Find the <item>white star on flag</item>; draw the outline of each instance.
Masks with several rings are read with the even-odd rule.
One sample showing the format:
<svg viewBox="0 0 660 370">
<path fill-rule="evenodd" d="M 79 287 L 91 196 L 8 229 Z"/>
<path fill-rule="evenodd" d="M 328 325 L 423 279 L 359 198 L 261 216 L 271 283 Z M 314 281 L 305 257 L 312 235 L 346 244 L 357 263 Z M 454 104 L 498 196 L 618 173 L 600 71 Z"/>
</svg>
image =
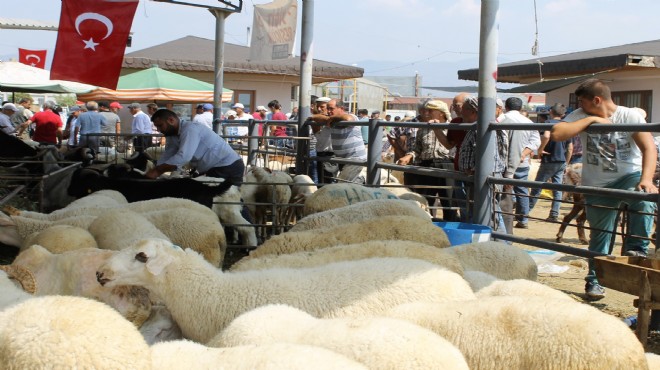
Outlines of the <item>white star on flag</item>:
<svg viewBox="0 0 660 370">
<path fill-rule="evenodd" d="M 99 43 L 94 42 L 93 38 L 89 37 L 91 38 L 88 40 L 83 40 L 83 41 L 85 45 L 84 49 L 93 49 L 91 50 L 95 51 L 95 46 L 99 45 Z"/>
</svg>

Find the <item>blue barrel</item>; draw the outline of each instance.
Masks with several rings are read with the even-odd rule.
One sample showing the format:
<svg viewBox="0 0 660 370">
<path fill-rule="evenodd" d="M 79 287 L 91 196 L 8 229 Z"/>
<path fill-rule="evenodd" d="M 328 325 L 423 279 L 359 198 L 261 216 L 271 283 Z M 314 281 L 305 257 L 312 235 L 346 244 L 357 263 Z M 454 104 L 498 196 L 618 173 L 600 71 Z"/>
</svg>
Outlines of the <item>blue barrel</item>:
<svg viewBox="0 0 660 370">
<path fill-rule="evenodd" d="M 490 227 L 478 224 L 455 222 L 433 222 L 433 224 L 443 229 L 447 236 L 452 247 L 453 246 L 476 242 L 481 242 L 490 240 L 491 231 Z"/>
</svg>

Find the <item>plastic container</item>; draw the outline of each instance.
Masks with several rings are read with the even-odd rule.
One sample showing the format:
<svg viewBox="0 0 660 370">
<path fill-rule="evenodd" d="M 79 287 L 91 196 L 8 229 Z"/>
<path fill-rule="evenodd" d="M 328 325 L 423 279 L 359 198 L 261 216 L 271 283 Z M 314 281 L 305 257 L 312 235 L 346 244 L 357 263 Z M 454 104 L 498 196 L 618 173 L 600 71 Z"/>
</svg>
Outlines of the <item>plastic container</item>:
<svg viewBox="0 0 660 370">
<path fill-rule="evenodd" d="M 433 222 L 433 224 L 443 229 L 447 236 L 451 245 L 452 246 L 476 242 L 482 242 L 490 240 L 491 232 L 491 228 L 487 226 L 476 224 L 456 222 Z"/>
</svg>

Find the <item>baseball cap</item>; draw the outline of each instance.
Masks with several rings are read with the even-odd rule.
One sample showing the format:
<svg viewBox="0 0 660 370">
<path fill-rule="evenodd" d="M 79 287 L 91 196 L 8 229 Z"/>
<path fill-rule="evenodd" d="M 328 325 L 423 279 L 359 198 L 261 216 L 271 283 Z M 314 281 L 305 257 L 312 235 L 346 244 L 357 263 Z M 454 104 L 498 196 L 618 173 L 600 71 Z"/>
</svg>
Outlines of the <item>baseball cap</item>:
<svg viewBox="0 0 660 370">
<path fill-rule="evenodd" d="M 256 111 L 265 111 L 268 109 L 264 108 L 266 107 L 261 105 L 257 107 Z"/>
<path fill-rule="evenodd" d="M 2 110 L 11 110 L 15 112 L 19 110 L 18 109 L 14 104 L 10 103 L 7 103 L 2 106 Z"/>
<path fill-rule="evenodd" d="M 205 110 L 210 110 L 214 109 L 213 105 L 209 103 L 205 103 L 207 104 L 203 104 L 202 108 Z"/>
<path fill-rule="evenodd" d="M 316 102 L 319 103 L 326 103 L 330 101 L 332 99 L 328 97 L 320 97 L 316 99 Z"/>
<path fill-rule="evenodd" d="M 236 103 L 230 107 L 233 109 L 239 108 L 244 109 L 244 105 L 241 103 Z"/>
<path fill-rule="evenodd" d="M 73 113 L 81 110 L 82 109 L 78 106 L 73 106 L 69 108 L 69 113 Z"/>
<path fill-rule="evenodd" d="M 503 101 L 499 98 L 497 98 L 496 101 L 496 106 L 500 107 L 504 107 L 504 105 Z"/>
<path fill-rule="evenodd" d="M 111 104 L 110 102 L 110 107 L 113 108 L 115 108 L 122 109 L 123 107 L 120 103 L 116 102 L 112 102 Z"/>
<path fill-rule="evenodd" d="M 237 112 L 233 110 L 228 110 L 225 114 L 226 117 L 232 116 L 236 116 L 237 114 Z"/>
<path fill-rule="evenodd" d="M 135 102 L 133 103 L 132 103 L 127 106 L 129 109 L 140 108 L 141 108 L 141 107 L 140 103 Z"/>
</svg>

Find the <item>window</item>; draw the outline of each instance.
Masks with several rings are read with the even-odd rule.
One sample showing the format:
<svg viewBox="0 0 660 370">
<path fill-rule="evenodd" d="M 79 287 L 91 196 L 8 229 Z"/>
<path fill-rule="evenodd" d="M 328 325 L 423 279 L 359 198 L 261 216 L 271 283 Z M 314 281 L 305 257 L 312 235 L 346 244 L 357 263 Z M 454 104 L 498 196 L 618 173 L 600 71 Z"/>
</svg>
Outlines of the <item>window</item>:
<svg viewBox="0 0 660 370">
<path fill-rule="evenodd" d="M 243 103 L 245 112 L 250 113 L 254 113 L 255 104 L 254 106 L 255 98 L 255 90 L 234 90 L 234 103 Z"/>
</svg>

